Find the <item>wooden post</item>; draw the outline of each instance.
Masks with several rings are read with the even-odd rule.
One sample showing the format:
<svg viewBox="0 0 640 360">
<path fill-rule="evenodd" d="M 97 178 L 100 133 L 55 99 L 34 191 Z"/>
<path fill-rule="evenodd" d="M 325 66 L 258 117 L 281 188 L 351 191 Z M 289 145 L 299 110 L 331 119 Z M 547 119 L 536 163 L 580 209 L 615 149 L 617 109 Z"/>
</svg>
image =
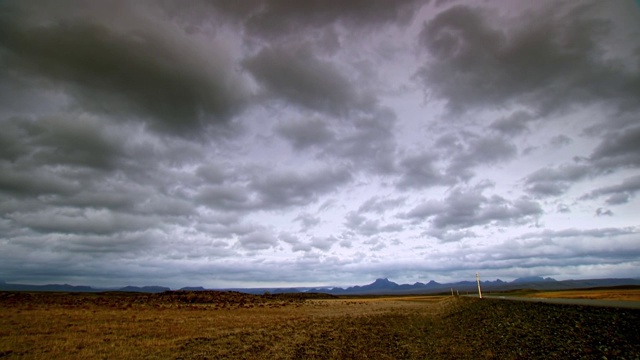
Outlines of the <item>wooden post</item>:
<svg viewBox="0 0 640 360">
<path fill-rule="evenodd" d="M 477 284 L 478 288 L 479 298 L 482 299 L 482 294 L 481 290 L 479 274 L 477 272 L 476 274 Z"/>
<path fill-rule="evenodd" d="M 453 288 L 451 288 L 451 295 L 454 296 Z"/>
</svg>

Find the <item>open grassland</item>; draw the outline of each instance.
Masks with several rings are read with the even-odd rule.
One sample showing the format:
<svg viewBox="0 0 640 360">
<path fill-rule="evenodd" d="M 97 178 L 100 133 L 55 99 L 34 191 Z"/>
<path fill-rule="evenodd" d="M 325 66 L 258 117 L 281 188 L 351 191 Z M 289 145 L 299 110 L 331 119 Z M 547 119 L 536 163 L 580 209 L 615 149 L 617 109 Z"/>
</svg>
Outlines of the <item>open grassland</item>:
<svg viewBox="0 0 640 360">
<path fill-rule="evenodd" d="M 640 288 L 629 288 L 623 289 L 610 288 L 606 289 L 594 289 L 576 290 L 554 291 L 545 291 L 525 294 L 526 297 L 549 298 L 583 299 L 604 300 L 633 301 L 640 301 Z"/>
<path fill-rule="evenodd" d="M 57 359 L 64 358 L 89 359 L 425 359 L 594 358 L 636 359 L 640 357 L 640 311 L 619 309 L 426 296 L 396 297 L 340 298 L 317 295 L 285 295 L 257 296 L 235 293 L 201 292 L 171 292 L 160 294 L 96 294 L 0 293 L 0 358 Z"/>
</svg>

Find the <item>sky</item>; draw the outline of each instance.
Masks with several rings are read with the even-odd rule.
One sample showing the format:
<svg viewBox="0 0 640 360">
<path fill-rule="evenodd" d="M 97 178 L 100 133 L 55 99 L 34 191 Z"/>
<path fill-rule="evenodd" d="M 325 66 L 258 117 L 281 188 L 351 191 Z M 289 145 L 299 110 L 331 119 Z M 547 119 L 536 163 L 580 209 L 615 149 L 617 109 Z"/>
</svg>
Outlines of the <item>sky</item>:
<svg viewBox="0 0 640 360">
<path fill-rule="evenodd" d="M 640 276 L 640 6 L 634 1 L 549 1 L 343 0 L 151 1 L 0 1 L 0 280 L 17 283 L 110 286 L 139 285 L 226 287 L 343 286 L 369 283 L 380 277 L 400 283 L 473 280 L 477 271 L 486 280 L 539 276 L 568 279 Z"/>
</svg>

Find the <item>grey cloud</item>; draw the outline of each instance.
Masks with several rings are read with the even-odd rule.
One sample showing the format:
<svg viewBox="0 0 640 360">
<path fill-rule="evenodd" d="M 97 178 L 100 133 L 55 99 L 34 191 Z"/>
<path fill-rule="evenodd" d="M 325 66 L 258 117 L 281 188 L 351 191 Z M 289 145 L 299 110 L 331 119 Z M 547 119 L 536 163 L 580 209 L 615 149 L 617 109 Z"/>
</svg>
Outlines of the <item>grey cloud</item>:
<svg viewBox="0 0 640 360">
<path fill-rule="evenodd" d="M 256 207 L 256 203 L 247 188 L 239 185 L 217 185 L 213 186 L 206 186 L 200 189 L 196 199 L 198 202 L 211 208 L 223 211 L 246 210 Z"/>
<path fill-rule="evenodd" d="M 281 235 L 281 239 L 291 245 L 292 251 L 296 252 L 301 251 L 306 253 L 311 252 L 314 248 L 322 251 L 329 251 L 338 240 L 334 236 L 324 237 L 313 237 L 308 241 L 301 241 L 296 237 L 289 234 Z"/>
<path fill-rule="evenodd" d="M 0 192 L 13 195 L 22 196 L 32 196 L 42 194 L 70 194 L 80 190 L 80 185 L 78 181 L 74 179 L 68 179 L 61 175 L 46 169 L 17 169 L 0 163 Z"/>
<path fill-rule="evenodd" d="M 434 237 L 438 239 L 443 243 L 452 242 L 457 242 L 466 238 L 472 238 L 477 236 L 474 232 L 467 230 L 452 230 L 454 229 L 447 230 L 432 228 L 427 230 L 422 234 L 429 236 Z"/>
<path fill-rule="evenodd" d="M 512 272 L 524 268 L 531 268 L 537 271 L 551 267 L 558 269 L 562 268 L 573 267 L 581 273 L 591 265 L 598 267 L 623 263 L 631 267 L 639 255 L 637 244 L 638 236 L 637 229 L 631 228 L 604 228 L 600 229 L 584 229 L 546 230 L 536 233 L 531 233 L 480 249 L 476 253 L 481 263 L 475 266 L 486 266 L 493 269 L 508 269 Z"/>
<path fill-rule="evenodd" d="M 216 219 L 212 221 L 203 216 L 198 223 L 195 228 L 199 231 L 216 238 L 230 240 L 236 237 L 242 237 L 257 232 L 261 234 L 264 230 L 261 226 L 254 224 L 241 221 L 241 217 L 237 215 L 231 215 L 227 212 L 222 219 Z"/>
<path fill-rule="evenodd" d="M 398 188 L 402 189 L 421 188 L 426 188 L 438 185 L 444 185 L 450 183 L 451 179 L 446 176 L 437 167 L 438 156 L 428 153 L 424 153 L 406 157 L 399 162 L 399 168 L 402 172 L 401 177 L 397 184 Z"/>
<path fill-rule="evenodd" d="M 526 191 L 538 197 L 556 196 L 561 195 L 569 189 L 573 183 L 592 177 L 609 173 L 621 168 L 636 168 L 640 166 L 640 133 L 640 126 L 619 131 L 610 132 L 604 135 L 601 141 L 588 158 L 584 159 L 584 163 L 567 164 L 553 168 L 549 167 L 540 169 L 525 177 Z M 611 199 L 612 204 L 623 202 L 624 197 L 618 196 Z M 596 193 L 591 197 L 598 197 Z"/>
<path fill-rule="evenodd" d="M 602 49 L 598 47 L 598 41 L 609 34 L 612 24 L 592 14 L 598 11 L 584 4 L 564 6 L 554 4 L 553 8 L 524 16 L 502 29 L 493 24 L 505 22 L 493 20 L 488 11 L 460 5 L 444 10 L 425 25 L 419 39 L 433 57 L 416 74 L 423 81 L 426 91 L 437 98 L 445 100 L 449 109 L 454 113 L 480 107 L 522 105 L 530 107 L 540 115 L 567 108 L 574 104 L 607 99 L 623 107 L 632 102 L 638 103 L 637 92 L 632 91 L 640 72 L 629 72 L 622 66 L 616 66 L 604 58 Z"/>
<path fill-rule="evenodd" d="M 588 165 L 575 164 L 570 165 L 566 165 L 555 168 L 544 168 L 536 171 L 525 178 L 526 191 L 537 197 L 557 196 L 562 194 L 569 188 L 571 184 L 587 177 L 592 173 L 592 169 Z"/>
<path fill-rule="evenodd" d="M 226 178 L 226 174 L 225 169 L 221 166 L 214 164 L 204 164 L 198 167 L 197 174 L 206 182 L 210 184 L 219 184 L 223 183 Z"/>
<path fill-rule="evenodd" d="M 565 135 L 558 135 L 553 137 L 552 137 L 549 142 L 552 147 L 558 148 L 571 144 L 573 140 L 569 137 Z"/>
<path fill-rule="evenodd" d="M 621 167 L 640 167 L 640 127 L 636 126 L 619 131 L 612 132 L 605 135 L 602 141 L 594 150 L 590 157 L 590 161 L 596 166 L 604 170 L 609 170 Z"/>
<path fill-rule="evenodd" d="M 513 136 L 519 135 L 528 131 L 529 129 L 528 124 L 536 120 L 530 113 L 522 111 L 516 111 L 508 116 L 495 120 L 489 127 L 497 131 L 506 135 Z"/>
<path fill-rule="evenodd" d="M 336 23 L 340 24 L 349 28 L 368 28 L 385 24 L 403 24 L 408 22 L 420 6 L 429 1 L 417 0 L 398 2 L 356 0 L 347 2 L 337 0 L 323 1 L 306 1 L 302 2 L 285 0 L 268 0 L 261 2 L 256 12 L 252 12 L 245 24 L 250 33 L 254 36 L 265 38 L 288 36 L 309 29 L 321 29 Z"/>
<path fill-rule="evenodd" d="M 275 131 L 286 139 L 292 144 L 293 148 L 299 150 L 311 147 L 317 145 L 321 146 L 327 144 L 335 139 L 335 135 L 326 122 L 318 119 L 313 119 L 308 121 L 302 121 L 282 123 L 275 127 Z"/>
<path fill-rule="evenodd" d="M 415 189 L 426 188 L 441 185 L 454 185 L 459 181 L 467 181 L 475 175 L 474 169 L 481 165 L 491 165 L 506 161 L 515 157 L 517 153 L 516 146 L 501 136 L 490 135 L 483 136 L 467 132 L 463 132 L 461 137 L 451 134 L 444 135 L 436 140 L 432 151 L 409 155 L 398 162 L 398 169 L 402 174 L 396 185 L 399 189 Z"/>
<path fill-rule="evenodd" d="M 535 221 L 543 212 L 541 206 L 537 202 L 524 198 L 511 201 L 496 195 L 489 197 L 483 195 L 484 188 L 475 187 L 467 189 L 455 188 L 443 201 L 429 201 L 419 205 L 402 216 L 407 219 L 412 219 L 416 221 L 422 221 L 429 220 L 431 229 L 440 230 L 462 230 L 479 225 L 494 224 L 498 225 L 523 224 Z"/>
<path fill-rule="evenodd" d="M 98 169 L 110 170 L 116 167 L 118 158 L 123 156 L 122 148 L 124 144 L 122 131 L 102 120 L 86 115 L 70 113 L 56 114 L 35 119 L 29 118 L 10 118 L 3 122 L 4 127 L 13 138 L 9 142 L 10 150 L 0 156 L 17 163 L 33 162 L 39 164 L 80 166 Z"/>
<path fill-rule="evenodd" d="M 317 58 L 309 48 L 280 48 L 266 47 L 256 55 L 243 61 L 244 66 L 262 86 L 268 95 L 275 95 L 276 99 L 282 99 L 289 103 L 308 109 L 335 116 L 345 116 L 355 111 L 370 111 L 375 105 L 375 100 L 371 95 L 356 88 L 341 72 L 333 63 Z"/>
<path fill-rule="evenodd" d="M 325 148 L 326 154 L 349 160 L 358 169 L 370 171 L 377 174 L 391 174 L 395 169 L 396 141 L 393 130 L 397 120 L 394 112 L 386 108 L 378 108 L 370 115 L 356 118 L 350 122 L 346 128 L 341 128 L 342 136 L 337 137 L 336 141 L 327 144 Z"/>
<path fill-rule="evenodd" d="M 195 197 L 198 202 L 208 207 L 222 211 L 243 211 L 275 209 L 306 205 L 316 201 L 320 196 L 334 191 L 339 187 L 351 181 L 352 177 L 351 173 L 345 169 L 337 168 L 328 168 L 319 170 L 302 173 L 290 171 L 264 171 L 264 169 L 247 170 L 247 179 L 243 182 L 228 183 L 202 186 Z"/>
<path fill-rule="evenodd" d="M 309 245 L 314 248 L 324 251 L 329 251 L 334 244 L 338 242 L 338 240 L 334 237 L 330 236 L 322 238 L 318 237 L 313 237 L 310 242 Z"/>
<path fill-rule="evenodd" d="M 374 196 L 363 203 L 358 209 L 357 213 L 368 213 L 372 212 L 378 214 L 382 214 L 387 211 L 398 207 L 405 204 L 407 198 L 396 198 L 384 199 L 377 196 Z"/>
<path fill-rule="evenodd" d="M 170 23 L 164 23 L 159 19 L 151 20 L 152 11 L 125 2 L 114 2 L 111 9 L 84 2 L 73 2 L 75 11 L 67 14 L 21 3 L 4 3 L 0 24 L 0 46 L 3 50 L 2 65 L 19 69 L 27 76 L 39 76 L 59 85 L 76 99 L 81 106 L 100 112 L 127 114 L 131 112 L 150 116 L 151 123 L 159 129 L 183 133 L 201 129 L 206 124 L 224 122 L 241 107 L 245 93 L 241 80 L 235 74 L 222 48 L 212 49 L 204 42 L 179 30 Z M 115 22 L 109 22 L 108 17 L 117 7 L 124 15 Z"/>
<path fill-rule="evenodd" d="M 609 197 L 605 202 L 609 205 L 617 205 L 627 203 L 630 201 L 630 197 L 632 197 L 628 194 L 622 193 L 617 193 L 619 194 L 614 194 Z"/>
<path fill-rule="evenodd" d="M 613 212 L 611 210 L 604 208 L 597 208 L 595 212 L 595 215 L 599 217 L 602 216 L 613 216 Z"/>
<path fill-rule="evenodd" d="M 545 182 L 530 182 L 530 186 L 527 186 L 526 191 L 530 194 L 538 198 L 550 197 L 555 196 L 559 196 L 565 193 L 569 189 L 570 185 L 569 183 L 563 182 L 543 181 Z"/>
<path fill-rule="evenodd" d="M 394 134 L 394 127 L 397 120 L 395 113 L 385 107 L 372 109 L 372 114 L 359 116 L 346 122 L 315 119 L 307 121 L 300 121 L 281 123 L 275 127 L 276 133 L 283 137 L 297 150 L 312 148 L 319 149 L 318 158 L 336 157 L 350 162 L 355 170 L 368 171 L 379 174 L 389 174 L 394 171 L 395 165 L 394 157 L 397 145 Z"/>
<path fill-rule="evenodd" d="M 354 212 L 347 213 L 345 225 L 350 229 L 362 235 L 369 236 L 376 235 L 381 233 L 390 232 L 397 232 L 403 230 L 403 226 L 400 224 L 391 224 L 381 225 L 379 220 L 371 220 L 366 218 L 366 217 Z"/>
<path fill-rule="evenodd" d="M 299 215 L 294 219 L 294 221 L 298 221 L 300 222 L 303 229 L 307 230 L 312 228 L 319 224 L 320 224 L 321 220 L 319 217 L 315 217 L 309 214 L 304 213 Z"/>
<path fill-rule="evenodd" d="M 629 227 L 627 228 L 608 228 L 586 229 L 578 229 L 574 228 L 559 230 L 544 230 L 540 232 L 524 234 L 518 237 L 517 239 L 541 238 L 546 238 L 550 239 L 557 238 L 594 237 L 592 238 L 608 238 L 626 235 L 637 234 L 637 229 Z"/>
<path fill-rule="evenodd" d="M 319 196 L 329 193 L 337 189 L 338 187 L 347 183 L 352 180 L 352 175 L 344 169 L 328 169 L 301 174 L 290 172 L 275 172 L 262 177 L 255 178 L 251 186 L 259 193 L 259 201 L 261 206 L 269 208 L 279 208 L 296 205 L 305 205 L 317 200 Z"/>
<path fill-rule="evenodd" d="M 487 164 L 490 165 L 505 161 L 514 158 L 517 153 L 517 149 L 515 145 L 502 137 L 473 137 L 466 142 L 465 149 L 453 156 L 450 166 L 447 170 L 447 174 L 462 179 L 467 179 L 471 178 L 473 174 L 471 169 L 479 165 Z"/>
<path fill-rule="evenodd" d="M 42 210 L 38 212 L 9 214 L 6 216 L 19 226 L 28 228 L 37 232 L 50 233 L 81 234 L 110 234 L 154 227 L 158 227 L 160 224 L 157 218 L 153 217 L 134 216 L 129 214 L 125 214 L 115 213 L 106 209 L 52 209 Z"/>
<path fill-rule="evenodd" d="M 260 232 L 255 232 L 239 237 L 238 242 L 239 246 L 244 249 L 249 250 L 265 250 L 273 247 L 277 245 L 278 241 L 274 236 L 269 233 L 265 231 L 258 231 Z"/>
<path fill-rule="evenodd" d="M 589 193 L 582 196 L 581 199 L 591 199 L 609 195 L 609 198 L 605 201 L 610 205 L 616 205 L 626 203 L 640 190 L 640 176 L 634 176 L 625 179 L 619 184 L 611 186 L 603 187 L 594 190 Z"/>
<path fill-rule="evenodd" d="M 440 213 L 446 211 L 446 205 L 442 202 L 433 200 L 429 200 L 418 205 L 406 213 L 401 215 L 401 218 L 410 219 L 420 222 L 425 220 L 430 217 Z"/>
</svg>

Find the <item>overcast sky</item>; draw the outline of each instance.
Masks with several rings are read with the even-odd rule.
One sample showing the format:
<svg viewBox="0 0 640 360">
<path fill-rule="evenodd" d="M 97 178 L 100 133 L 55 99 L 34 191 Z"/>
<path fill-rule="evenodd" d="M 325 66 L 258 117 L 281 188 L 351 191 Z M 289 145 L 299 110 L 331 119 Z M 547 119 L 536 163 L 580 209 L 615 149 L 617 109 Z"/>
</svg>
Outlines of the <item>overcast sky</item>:
<svg viewBox="0 0 640 360">
<path fill-rule="evenodd" d="M 511 279 L 531 275 L 568 279 L 640 276 L 640 9 L 634 1 L 389 1 L 385 0 L 117 1 L 1 1 L 0 15 L 0 281 L 27 283 L 64 283 L 103 286 L 144 285 L 225 287 L 347 285 L 366 284 L 381 276 L 400 283 L 473 280 L 477 271 L 485 279 Z"/>
</svg>

